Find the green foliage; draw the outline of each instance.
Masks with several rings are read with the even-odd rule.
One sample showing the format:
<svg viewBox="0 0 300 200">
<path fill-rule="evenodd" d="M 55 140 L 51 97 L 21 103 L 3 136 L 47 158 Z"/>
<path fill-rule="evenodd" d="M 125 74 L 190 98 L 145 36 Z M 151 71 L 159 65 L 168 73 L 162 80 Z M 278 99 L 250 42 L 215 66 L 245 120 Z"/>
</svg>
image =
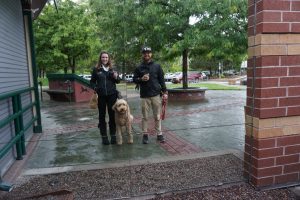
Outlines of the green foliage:
<svg viewBox="0 0 300 200">
<path fill-rule="evenodd" d="M 143 45 L 150 45 L 154 51 L 153 56 L 162 66 L 165 72 L 182 71 L 183 50 L 188 51 L 190 68 L 194 69 L 216 71 L 219 62 L 223 63 L 224 69 L 239 68 L 241 61 L 245 59 L 247 47 L 247 0 L 169 0 L 87 0 L 89 4 L 82 4 L 78 5 L 69 0 L 57 0 L 58 6 L 58 11 L 51 5 L 46 6 L 34 25 L 36 40 L 37 63 L 41 71 L 52 72 L 69 69 L 73 71 L 86 72 L 96 63 L 100 50 L 107 50 L 112 56 L 114 64 L 119 71 L 128 73 L 132 72 L 141 60 L 140 50 Z M 195 20 L 191 24 L 191 19 Z"/>
<path fill-rule="evenodd" d="M 69 0 L 57 1 L 58 6 L 58 10 L 55 9 L 54 5 L 47 5 L 39 17 L 34 23 L 35 41 L 36 46 L 37 64 L 40 70 L 46 72 L 56 72 L 62 69 L 66 72 L 70 68 L 74 74 L 77 66 L 87 66 L 91 67 L 91 63 L 94 63 L 98 56 L 98 50 L 100 45 L 100 41 L 97 37 L 97 27 L 94 18 L 85 5 L 78 5 Z"/>
<path fill-rule="evenodd" d="M 172 60 L 163 60 L 163 58 L 160 62 L 161 65 L 165 73 L 170 72 L 177 72 L 182 70 L 181 62 L 180 57 L 177 57 Z"/>
<path fill-rule="evenodd" d="M 48 79 L 46 78 L 39 78 L 41 77 L 38 78 L 39 86 L 41 82 L 42 84 L 42 86 L 48 86 L 49 84 Z"/>
<path fill-rule="evenodd" d="M 239 87 L 233 86 L 228 86 L 220 84 L 210 83 L 193 83 L 189 85 L 192 87 L 208 88 L 206 89 L 210 90 L 246 90 Z M 168 88 L 176 88 L 175 84 L 170 84 L 172 85 L 168 85 Z"/>
<path fill-rule="evenodd" d="M 168 1 L 160 0 L 112 0 L 108 1 L 90 0 L 91 9 L 97 17 L 97 21 L 106 29 L 101 38 L 106 41 L 107 47 L 114 55 L 115 60 L 118 65 L 122 65 L 123 70 L 130 71 L 136 66 L 140 59 L 140 50 L 142 46 L 147 45 L 151 46 L 154 50 L 155 59 L 161 63 L 166 64 L 167 71 L 178 70 L 171 63 L 176 63 L 182 54 L 183 50 L 189 49 L 190 64 L 197 63 L 193 61 L 200 60 L 210 64 L 212 70 L 220 60 L 224 66 L 238 66 L 246 54 L 247 44 L 247 0 L 175 0 Z M 193 64 L 193 68 L 208 67 L 205 65 L 197 66 Z M 191 25 L 190 20 L 193 17 L 197 21 Z"/>
<path fill-rule="evenodd" d="M 194 50 L 191 54 L 192 59 L 195 60 L 193 64 L 203 61 L 202 64 L 208 64 L 212 69 L 216 69 L 218 66 L 218 62 L 222 62 L 225 68 L 230 67 L 240 68 L 239 67 L 241 63 L 245 58 L 247 46 L 247 2 L 244 0 L 228 0 L 224 1 L 212 0 L 202 0 L 204 12 L 197 16 L 202 20 L 196 24 L 199 28 L 196 35 L 197 38 Z M 202 65 L 201 67 L 206 67 Z"/>
</svg>

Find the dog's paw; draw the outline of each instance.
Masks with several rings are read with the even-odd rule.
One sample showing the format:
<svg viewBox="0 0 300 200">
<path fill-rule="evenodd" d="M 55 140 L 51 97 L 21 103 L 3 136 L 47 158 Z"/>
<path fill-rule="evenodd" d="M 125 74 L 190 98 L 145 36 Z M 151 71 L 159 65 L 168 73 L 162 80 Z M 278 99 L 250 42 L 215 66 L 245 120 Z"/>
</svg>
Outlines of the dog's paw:
<svg viewBox="0 0 300 200">
<path fill-rule="evenodd" d="M 128 140 L 128 144 L 133 144 L 133 137 L 131 136 L 129 136 Z"/>
<path fill-rule="evenodd" d="M 121 139 L 117 139 L 117 145 L 122 145 L 122 143 L 123 143 Z"/>
<path fill-rule="evenodd" d="M 133 140 L 129 140 L 131 141 L 128 141 L 128 144 L 133 144 Z"/>
</svg>

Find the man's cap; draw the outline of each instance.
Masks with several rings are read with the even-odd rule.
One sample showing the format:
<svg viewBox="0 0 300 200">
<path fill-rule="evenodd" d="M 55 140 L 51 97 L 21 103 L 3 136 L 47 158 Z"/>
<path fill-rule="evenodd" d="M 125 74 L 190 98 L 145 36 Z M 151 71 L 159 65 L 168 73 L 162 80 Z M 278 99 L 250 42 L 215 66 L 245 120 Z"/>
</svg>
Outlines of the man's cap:
<svg viewBox="0 0 300 200">
<path fill-rule="evenodd" d="M 142 49 L 142 53 L 147 52 L 152 52 L 152 51 L 151 47 L 143 47 Z"/>
</svg>

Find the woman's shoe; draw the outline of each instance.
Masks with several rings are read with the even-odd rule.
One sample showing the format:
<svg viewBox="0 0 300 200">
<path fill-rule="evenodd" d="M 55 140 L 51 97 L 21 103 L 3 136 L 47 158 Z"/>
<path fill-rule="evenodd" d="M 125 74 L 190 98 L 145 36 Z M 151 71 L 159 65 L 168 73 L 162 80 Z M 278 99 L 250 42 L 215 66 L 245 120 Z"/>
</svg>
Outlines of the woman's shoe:
<svg viewBox="0 0 300 200">
<path fill-rule="evenodd" d="M 148 144 L 149 142 L 148 134 L 144 134 L 143 136 L 142 143 L 144 144 Z"/>
<path fill-rule="evenodd" d="M 116 139 L 116 135 L 112 135 L 114 136 L 111 136 L 111 144 L 116 144 L 117 143 Z"/>
<path fill-rule="evenodd" d="M 102 144 L 105 145 L 109 145 L 110 143 L 107 136 L 102 136 Z"/>
</svg>

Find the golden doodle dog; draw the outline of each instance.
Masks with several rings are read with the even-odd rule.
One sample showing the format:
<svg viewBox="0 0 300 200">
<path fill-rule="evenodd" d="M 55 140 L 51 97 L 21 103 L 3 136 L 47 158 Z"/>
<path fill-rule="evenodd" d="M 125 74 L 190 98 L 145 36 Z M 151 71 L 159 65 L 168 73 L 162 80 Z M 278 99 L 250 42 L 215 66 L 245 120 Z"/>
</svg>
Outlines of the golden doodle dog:
<svg viewBox="0 0 300 200">
<path fill-rule="evenodd" d="M 131 126 L 133 120 L 133 116 L 130 113 L 130 109 L 128 103 L 123 99 L 118 99 L 112 108 L 115 112 L 116 133 L 117 139 L 117 144 L 120 145 L 123 143 L 122 136 L 122 131 L 123 129 L 127 129 L 128 135 L 128 143 L 131 144 L 133 143 L 132 127 Z"/>
</svg>

